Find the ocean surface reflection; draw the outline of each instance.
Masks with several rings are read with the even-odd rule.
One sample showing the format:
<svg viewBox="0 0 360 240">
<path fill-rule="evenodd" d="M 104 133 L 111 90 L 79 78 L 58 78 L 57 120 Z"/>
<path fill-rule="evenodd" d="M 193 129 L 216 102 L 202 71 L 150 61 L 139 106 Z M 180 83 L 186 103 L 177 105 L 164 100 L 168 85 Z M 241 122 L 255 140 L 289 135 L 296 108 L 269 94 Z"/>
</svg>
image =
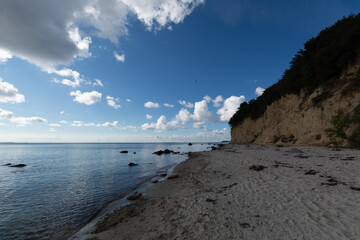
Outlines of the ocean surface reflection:
<svg viewBox="0 0 360 240">
<path fill-rule="evenodd" d="M 154 151 L 168 149 L 181 152 L 198 151 L 206 150 L 210 145 L 198 143 L 191 146 L 181 143 L 140 143 L 117 144 L 0 144 L 0 239 L 57 239 L 63 237 L 82 226 L 88 219 L 108 201 L 119 198 L 126 192 L 134 188 L 145 179 L 165 171 L 171 167 L 187 158 L 186 154 L 178 155 L 171 154 L 159 156 L 152 154 Z M 15 164 L 27 164 L 25 168 L 14 168 L 3 165 L 8 163 Z M 140 165 L 133 167 L 127 166 L 130 161 Z M 128 150 L 129 154 L 121 154 L 120 150 Z"/>
</svg>

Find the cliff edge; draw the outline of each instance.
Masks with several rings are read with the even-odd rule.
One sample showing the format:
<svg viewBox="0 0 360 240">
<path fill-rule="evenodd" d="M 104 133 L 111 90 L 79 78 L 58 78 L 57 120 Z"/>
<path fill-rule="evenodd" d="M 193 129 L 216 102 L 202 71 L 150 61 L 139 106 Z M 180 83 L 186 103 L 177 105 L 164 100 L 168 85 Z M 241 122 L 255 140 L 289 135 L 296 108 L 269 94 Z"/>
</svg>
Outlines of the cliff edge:
<svg viewBox="0 0 360 240">
<path fill-rule="evenodd" d="M 231 130 L 231 142 L 238 143 L 275 144 L 288 146 L 292 145 L 309 145 L 343 147 L 360 147 L 360 31 L 360 15 L 352 15 L 339 21 L 334 25 L 324 30 L 315 38 L 310 39 L 292 60 L 290 68 L 286 70 L 281 80 L 272 86 L 265 90 L 264 94 L 254 100 L 241 104 L 238 110 L 230 120 Z"/>
</svg>

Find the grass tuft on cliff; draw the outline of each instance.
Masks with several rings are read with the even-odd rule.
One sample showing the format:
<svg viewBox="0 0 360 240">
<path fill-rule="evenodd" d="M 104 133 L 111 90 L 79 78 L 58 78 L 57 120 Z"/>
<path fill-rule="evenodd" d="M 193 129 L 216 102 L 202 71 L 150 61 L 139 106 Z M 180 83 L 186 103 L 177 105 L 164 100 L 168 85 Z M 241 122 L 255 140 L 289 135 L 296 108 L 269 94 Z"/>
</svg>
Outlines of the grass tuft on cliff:
<svg viewBox="0 0 360 240">
<path fill-rule="evenodd" d="M 242 103 L 229 122 L 230 126 L 234 127 L 240 124 L 247 118 L 256 119 L 260 117 L 264 114 L 266 107 L 286 94 L 299 94 L 301 89 L 304 89 L 307 93 L 311 93 L 312 91 L 320 86 L 329 86 L 334 85 L 341 74 L 350 64 L 354 64 L 360 55 L 360 14 L 347 16 L 338 21 L 332 26 L 327 28 L 320 32 L 318 36 L 307 41 L 304 45 L 304 49 L 299 50 L 290 63 L 290 68 L 285 71 L 281 79 L 276 83 L 265 90 L 263 94 L 256 99 L 251 101 Z"/>
</svg>

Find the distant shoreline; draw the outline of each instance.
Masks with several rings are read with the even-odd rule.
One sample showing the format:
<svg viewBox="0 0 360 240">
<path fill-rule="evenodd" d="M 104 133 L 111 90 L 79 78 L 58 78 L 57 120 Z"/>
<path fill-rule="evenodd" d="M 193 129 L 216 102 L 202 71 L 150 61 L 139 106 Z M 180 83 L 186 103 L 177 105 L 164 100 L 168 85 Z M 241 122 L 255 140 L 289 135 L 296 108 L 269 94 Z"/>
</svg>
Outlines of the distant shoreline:
<svg viewBox="0 0 360 240">
<path fill-rule="evenodd" d="M 208 152 L 190 153 L 189 159 L 177 165 L 174 171 L 180 177 L 161 182 L 148 189 L 145 197 L 108 216 L 97 228 L 98 233 L 91 236 L 100 239 L 255 239 L 356 239 L 360 237 L 360 231 L 357 220 L 360 216 L 358 205 L 360 198 L 360 178 L 357 173 L 360 166 L 360 151 L 348 149 L 338 151 L 317 147 L 279 148 L 275 146 L 241 145 L 228 144 L 220 150 Z"/>
</svg>

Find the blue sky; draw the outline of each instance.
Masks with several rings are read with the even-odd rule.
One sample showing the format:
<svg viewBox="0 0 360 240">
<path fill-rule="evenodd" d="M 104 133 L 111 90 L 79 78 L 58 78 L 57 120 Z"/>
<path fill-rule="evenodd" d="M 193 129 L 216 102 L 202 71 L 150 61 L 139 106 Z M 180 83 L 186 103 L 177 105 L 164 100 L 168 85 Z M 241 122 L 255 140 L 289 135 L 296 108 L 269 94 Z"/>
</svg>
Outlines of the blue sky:
<svg viewBox="0 0 360 240">
<path fill-rule="evenodd" d="M 169 141 L 218 141 L 230 139 L 230 129 L 227 123 L 241 102 L 256 98 L 261 91 L 278 81 L 294 55 L 310 37 L 314 37 L 323 29 L 331 25 L 344 16 L 360 11 L 360 2 L 347 0 L 287 1 L 211 0 L 120 0 L 102 1 L 98 0 L 30 1 L 13 0 L 0 2 L 0 142 L 130 142 Z"/>
</svg>

